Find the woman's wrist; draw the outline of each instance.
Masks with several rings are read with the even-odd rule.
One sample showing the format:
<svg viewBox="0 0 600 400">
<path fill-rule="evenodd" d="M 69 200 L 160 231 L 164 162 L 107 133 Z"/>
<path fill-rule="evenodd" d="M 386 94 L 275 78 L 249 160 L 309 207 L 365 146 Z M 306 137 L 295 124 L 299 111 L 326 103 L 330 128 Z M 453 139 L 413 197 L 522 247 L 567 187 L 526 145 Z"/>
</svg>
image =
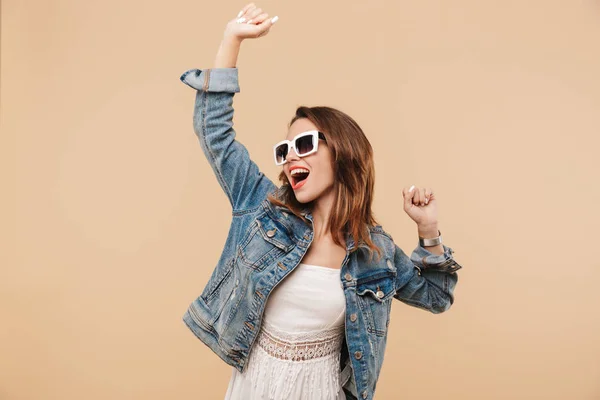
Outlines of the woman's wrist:
<svg viewBox="0 0 600 400">
<path fill-rule="evenodd" d="M 220 44 L 214 64 L 214 68 L 236 68 L 237 60 L 242 40 L 238 38 L 226 35 L 225 35 L 222 40 Z"/>
<path fill-rule="evenodd" d="M 418 233 L 419 237 L 421 237 L 425 239 L 434 238 L 438 236 L 438 224 L 432 224 L 430 225 L 418 225 Z"/>
<path fill-rule="evenodd" d="M 426 225 L 418 225 L 418 237 L 425 239 L 431 239 L 435 238 L 439 236 L 439 231 L 437 223 L 436 224 Z M 440 255 L 444 253 L 444 249 L 442 243 L 432 246 L 422 246 L 433 254 Z M 418 241 L 421 243 L 421 240 Z"/>
</svg>

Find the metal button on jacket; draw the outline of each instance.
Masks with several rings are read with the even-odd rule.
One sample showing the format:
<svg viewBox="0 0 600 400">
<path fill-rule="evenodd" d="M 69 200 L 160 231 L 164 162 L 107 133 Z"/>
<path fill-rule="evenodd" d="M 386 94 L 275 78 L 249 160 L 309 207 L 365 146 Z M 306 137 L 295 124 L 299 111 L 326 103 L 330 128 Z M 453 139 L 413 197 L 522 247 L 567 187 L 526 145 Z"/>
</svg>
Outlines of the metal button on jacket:
<svg viewBox="0 0 600 400">
<path fill-rule="evenodd" d="M 367 398 L 368 394 L 366 390 L 362 392 L 362 398 L 365 399 Z"/>
<path fill-rule="evenodd" d="M 379 289 L 376 293 L 376 295 L 378 298 L 382 298 L 384 297 L 384 293 L 380 290 Z"/>
<path fill-rule="evenodd" d="M 352 275 L 351 277 L 350 273 L 346 273 L 344 277 L 345 277 L 346 281 L 351 281 L 352 279 Z"/>
<path fill-rule="evenodd" d="M 354 354 L 354 355 L 356 359 L 360 359 L 362 356 L 362 352 L 360 351 L 356 351 Z"/>
<path fill-rule="evenodd" d="M 273 237 L 275 235 L 276 229 L 275 227 L 274 229 L 267 231 L 267 236 L 269 237 Z"/>
<path fill-rule="evenodd" d="M 386 263 L 387 263 L 388 267 L 392 268 L 393 264 L 392 264 L 391 260 L 388 259 Z"/>
<path fill-rule="evenodd" d="M 350 315 L 350 318 L 351 322 L 355 322 L 357 319 L 357 315 L 358 314 L 354 313 Z"/>
</svg>

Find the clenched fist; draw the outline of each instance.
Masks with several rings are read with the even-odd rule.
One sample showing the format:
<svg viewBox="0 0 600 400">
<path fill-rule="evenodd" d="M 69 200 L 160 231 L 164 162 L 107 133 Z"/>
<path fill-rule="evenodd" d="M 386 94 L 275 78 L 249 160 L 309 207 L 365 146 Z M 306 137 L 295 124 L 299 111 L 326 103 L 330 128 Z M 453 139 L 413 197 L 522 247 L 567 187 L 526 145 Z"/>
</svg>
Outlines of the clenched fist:
<svg viewBox="0 0 600 400">
<path fill-rule="evenodd" d="M 416 188 L 414 185 L 409 188 L 403 188 L 404 204 L 404 210 L 409 216 L 413 220 L 420 226 L 433 226 L 437 224 L 438 220 L 437 207 L 437 203 L 431 188 Z"/>
<path fill-rule="evenodd" d="M 268 14 L 258 7 L 253 3 L 248 3 L 239 13 L 237 17 L 229 21 L 226 27 L 225 34 L 226 37 L 235 39 L 241 41 L 250 38 L 256 38 L 267 35 L 271 27 L 278 19 L 278 17 L 268 18 Z"/>
</svg>

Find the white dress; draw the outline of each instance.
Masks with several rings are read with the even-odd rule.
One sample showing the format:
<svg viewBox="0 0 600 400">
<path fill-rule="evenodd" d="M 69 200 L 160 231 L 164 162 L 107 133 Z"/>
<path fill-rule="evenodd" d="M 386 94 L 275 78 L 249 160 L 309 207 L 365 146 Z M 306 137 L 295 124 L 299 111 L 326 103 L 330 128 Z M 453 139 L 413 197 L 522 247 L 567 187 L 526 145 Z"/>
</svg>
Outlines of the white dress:
<svg viewBox="0 0 600 400">
<path fill-rule="evenodd" d="M 247 368 L 243 374 L 232 366 L 232 374 L 224 400 L 340 400 L 346 398 L 342 389 L 340 379 L 340 356 L 344 335 L 345 307 L 345 298 L 340 277 L 340 270 L 301 263 L 290 274 L 273 289 L 266 304 L 261 328 L 249 356 Z"/>
</svg>

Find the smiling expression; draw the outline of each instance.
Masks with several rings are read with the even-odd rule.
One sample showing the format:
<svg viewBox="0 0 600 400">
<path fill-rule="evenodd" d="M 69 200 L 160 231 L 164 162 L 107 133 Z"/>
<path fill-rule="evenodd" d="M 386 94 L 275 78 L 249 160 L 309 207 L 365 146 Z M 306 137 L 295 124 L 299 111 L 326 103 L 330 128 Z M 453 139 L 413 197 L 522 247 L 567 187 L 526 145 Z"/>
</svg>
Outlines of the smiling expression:
<svg viewBox="0 0 600 400">
<path fill-rule="evenodd" d="M 282 167 L 284 172 L 294 191 L 297 200 L 301 203 L 307 203 L 313 201 L 332 189 L 334 181 L 334 173 L 331 153 L 326 141 L 320 139 L 317 152 L 304 157 L 299 157 L 292 148 L 287 155 L 287 161 Z M 297 135 L 304 132 L 318 129 L 311 121 L 305 118 L 300 118 L 291 125 L 288 131 L 287 140 L 291 140 Z M 308 172 L 308 177 L 297 185 L 300 175 L 296 176 L 292 175 L 292 170 L 302 169 Z"/>
</svg>

